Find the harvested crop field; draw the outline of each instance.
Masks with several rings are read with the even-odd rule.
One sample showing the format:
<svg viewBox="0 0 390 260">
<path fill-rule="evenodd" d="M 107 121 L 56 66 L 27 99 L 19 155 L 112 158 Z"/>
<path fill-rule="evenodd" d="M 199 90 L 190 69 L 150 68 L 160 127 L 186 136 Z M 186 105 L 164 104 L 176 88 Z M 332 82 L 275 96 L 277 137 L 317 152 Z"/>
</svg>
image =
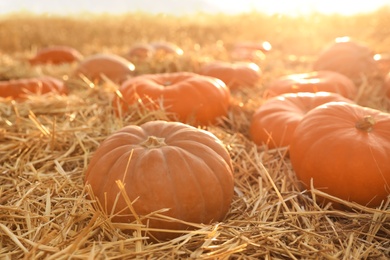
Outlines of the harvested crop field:
<svg viewBox="0 0 390 260">
<path fill-rule="evenodd" d="M 319 53 L 337 37 L 348 36 L 369 45 L 375 54 L 390 54 L 390 9 L 382 9 L 373 13 L 349 16 L 315 14 L 303 17 L 273 16 L 251 13 L 234 16 L 220 15 L 198 15 L 182 17 L 138 13 L 118 16 L 88 14 L 81 17 L 39 16 L 20 13 L 0 17 L 0 80 L 5 81 L 42 76 L 51 76 L 64 82 L 68 89 L 68 94 L 47 93 L 42 95 L 31 93 L 22 100 L 4 97 L 0 100 L 0 259 L 390 259 L 390 197 L 377 207 L 368 207 L 327 194 L 319 189 L 302 189 L 290 161 L 288 147 L 270 149 L 265 145 L 256 145 L 251 139 L 249 130 L 253 113 L 266 101 L 265 92 L 271 82 L 284 75 L 309 72 Z M 98 53 L 115 54 L 125 58 L 132 44 L 165 41 L 177 44 L 183 51 L 183 55 L 157 55 L 143 59 L 129 58 L 135 67 L 132 77 L 148 74 L 179 72 L 198 72 L 202 65 L 212 60 L 233 61 L 231 51 L 237 42 L 270 42 L 272 50 L 260 52 L 250 60 L 261 68 L 263 78 L 253 86 L 244 86 L 231 90 L 230 105 L 226 114 L 211 125 L 193 125 L 210 132 L 220 139 L 231 156 L 234 180 L 234 194 L 229 211 L 223 220 L 209 224 L 185 223 L 190 227 L 171 240 L 151 240 L 147 218 L 167 219 L 174 222 L 179 220 L 164 216 L 164 209 L 146 216 L 137 216 L 132 223 L 115 223 L 91 193 L 91 187 L 84 184 L 84 176 L 94 152 L 108 136 L 127 125 L 138 125 L 155 120 L 175 121 L 174 117 L 162 108 L 148 110 L 138 104 L 131 106 L 130 113 L 117 115 L 112 101 L 118 94 L 119 84 L 105 77 L 98 82 L 83 76 L 77 77 L 73 74 L 79 63 L 31 65 L 28 61 L 41 48 L 56 45 L 65 45 L 76 49 L 85 57 Z M 380 110 L 386 113 L 390 112 L 390 102 L 383 89 L 386 72 L 376 77 L 363 76 L 356 80 L 357 94 L 353 101 L 360 105 Z M 328 203 L 319 203 L 324 196 Z"/>
</svg>

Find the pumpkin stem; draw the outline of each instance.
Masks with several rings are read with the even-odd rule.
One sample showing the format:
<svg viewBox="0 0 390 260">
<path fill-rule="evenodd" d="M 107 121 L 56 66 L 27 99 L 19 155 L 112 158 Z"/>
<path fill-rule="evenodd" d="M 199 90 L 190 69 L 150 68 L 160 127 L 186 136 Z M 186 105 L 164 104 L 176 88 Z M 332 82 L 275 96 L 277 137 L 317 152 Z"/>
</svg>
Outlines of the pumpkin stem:
<svg viewBox="0 0 390 260">
<path fill-rule="evenodd" d="M 162 138 L 154 136 L 148 136 L 148 137 L 145 141 L 140 144 L 141 145 L 147 148 L 156 148 L 164 146 L 166 146 L 165 139 L 166 138 Z"/>
<path fill-rule="evenodd" d="M 375 124 L 376 123 L 374 118 L 370 115 L 366 115 L 368 116 L 364 116 L 363 118 L 356 122 L 355 127 L 359 130 L 365 131 L 367 132 L 371 132 L 373 129 L 373 127 Z"/>
<path fill-rule="evenodd" d="M 172 85 L 172 82 L 170 81 L 165 81 L 163 84 L 163 86 L 166 86 L 164 87 Z"/>
</svg>

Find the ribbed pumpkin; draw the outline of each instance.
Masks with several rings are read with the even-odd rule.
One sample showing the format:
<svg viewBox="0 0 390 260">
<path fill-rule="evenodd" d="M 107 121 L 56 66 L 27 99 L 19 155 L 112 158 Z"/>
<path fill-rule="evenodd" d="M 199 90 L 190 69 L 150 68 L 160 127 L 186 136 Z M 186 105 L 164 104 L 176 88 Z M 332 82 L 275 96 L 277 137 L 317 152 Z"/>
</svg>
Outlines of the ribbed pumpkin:
<svg viewBox="0 0 390 260">
<path fill-rule="evenodd" d="M 114 54 L 105 54 L 101 53 L 99 54 L 95 54 L 87 57 L 80 62 L 74 73 L 75 76 L 83 75 L 93 81 L 99 81 L 103 80 L 103 75 L 109 79 L 116 83 L 120 83 L 124 81 L 132 75 L 135 68 L 134 64 L 122 57 Z"/>
<path fill-rule="evenodd" d="M 377 206 L 390 195 L 390 114 L 370 108 L 343 102 L 332 102 L 317 107 L 307 113 L 296 128 L 289 148 L 291 163 L 298 178 L 306 188 L 310 189 L 312 181 L 315 188 L 342 199 L 373 207 Z"/>
<path fill-rule="evenodd" d="M 34 65 L 43 64 L 57 64 L 77 62 L 83 59 L 83 55 L 77 50 L 71 47 L 67 46 L 50 46 L 41 49 L 31 58 L 28 60 L 30 64 Z"/>
<path fill-rule="evenodd" d="M 146 43 L 139 43 L 131 46 L 131 47 L 126 55 L 126 57 L 130 60 L 135 59 L 140 60 L 144 60 L 149 58 L 153 56 L 155 52 L 154 48 L 150 45 Z"/>
<path fill-rule="evenodd" d="M 0 97 L 17 99 L 22 100 L 26 98 L 30 93 L 35 95 L 39 94 L 43 94 L 51 92 L 63 95 L 68 93 L 68 90 L 63 81 L 53 77 L 49 76 L 39 76 L 41 77 L 28 78 L 24 78 L 5 81 L 0 81 Z"/>
<path fill-rule="evenodd" d="M 239 42 L 235 44 L 234 45 L 230 52 L 230 55 L 233 60 L 246 61 L 253 61 L 264 60 L 266 55 L 264 54 L 268 52 L 272 49 L 272 45 L 267 41 L 260 42 L 262 41 L 259 42 Z"/>
<path fill-rule="evenodd" d="M 200 74 L 217 78 L 221 80 L 231 89 L 237 89 L 241 87 L 252 87 L 260 82 L 262 76 L 262 72 L 259 66 L 252 62 L 230 62 L 216 61 L 214 62 L 210 62 L 203 65 L 200 70 Z"/>
<path fill-rule="evenodd" d="M 384 86 L 385 93 L 388 99 L 390 99 L 390 71 L 385 77 L 383 86 Z"/>
<path fill-rule="evenodd" d="M 266 144 L 270 149 L 280 147 L 284 147 L 290 144 L 295 129 L 307 112 L 318 106 L 328 102 L 337 101 L 352 102 L 352 101 L 336 93 L 324 92 L 309 93 L 307 92 L 300 92 L 298 93 L 289 93 L 280 95 L 267 100 L 257 109 L 253 115 L 250 126 L 250 135 L 252 140 L 258 145 L 262 145 Z"/>
<path fill-rule="evenodd" d="M 151 42 L 150 45 L 155 51 L 156 54 L 159 55 L 176 55 L 180 56 L 184 54 L 184 51 L 177 45 L 171 42 L 159 41 L 157 42 Z"/>
<path fill-rule="evenodd" d="M 165 109 L 167 112 L 172 113 L 181 121 L 187 123 L 207 124 L 216 122 L 217 118 L 226 115 L 230 104 L 230 91 L 222 81 L 218 79 L 189 72 L 177 72 L 173 73 L 146 74 L 131 78 L 121 84 L 119 89 L 122 99 L 115 98 L 114 104 L 120 104 L 125 111 L 127 107 L 122 104 L 133 104 L 140 103 L 148 109 Z"/>
<path fill-rule="evenodd" d="M 362 43 L 352 40 L 348 37 L 340 37 L 335 39 L 335 41 L 324 49 L 318 56 L 317 60 L 313 63 L 313 70 L 329 70 L 338 72 L 347 76 L 355 81 L 360 81 L 362 77 L 371 76 L 375 76 L 380 73 L 377 62 L 374 59 L 374 53 L 369 47 Z"/>
<path fill-rule="evenodd" d="M 85 183 L 90 184 L 94 194 L 101 204 L 114 214 L 113 221 L 122 223 L 137 222 L 122 195 L 116 196 L 121 193 L 116 181 L 122 181 L 128 198 L 133 202 L 132 206 L 142 223 L 152 228 L 176 230 L 184 230 L 190 227 L 180 222 L 174 221 L 165 221 L 161 219 L 147 218 L 148 214 L 164 209 L 169 209 L 163 214 L 183 221 L 207 224 L 223 220 L 229 210 L 233 195 L 234 180 L 231 159 L 222 142 L 212 133 L 179 122 L 151 121 L 139 126 L 133 125 L 125 127 L 110 135 L 102 142 L 93 155 L 87 169 L 85 176 Z M 175 237 L 180 234 L 161 231 L 147 233 L 155 238 L 163 240 Z"/>
<path fill-rule="evenodd" d="M 142 43 L 134 44 L 125 56 L 130 60 L 135 59 L 140 60 L 144 60 L 148 58 L 157 57 L 163 58 L 168 55 L 180 56 L 184 54 L 184 51 L 177 45 L 171 42 L 159 41 L 160 42 Z"/>
<path fill-rule="evenodd" d="M 374 59 L 381 74 L 385 76 L 389 73 L 390 73 L 390 53 L 379 53 L 374 55 Z"/>
<path fill-rule="evenodd" d="M 238 42 L 234 44 L 234 48 L 238 48 L 252 50 L 259 50 L 264 52 L 268 52 L 271 51 L 272 47 L 271 43 L 267 41 L 248 41 L 246 42 Z"/>
<path fill-rule="evenodd" d="M 352 99 L 356 96 L 357 92 L 357 88 L 353 81 L 344 75 L 337 72 L 331 71 L 313 71 L 306 73 L 290 74 L 279 78 L 271 82 L 267 87 L 265 93 L 265 97 L 271 97 L 286 93 L 309 92 L 329 92 L 341 94 L 343 96 Z"/>
</svg>

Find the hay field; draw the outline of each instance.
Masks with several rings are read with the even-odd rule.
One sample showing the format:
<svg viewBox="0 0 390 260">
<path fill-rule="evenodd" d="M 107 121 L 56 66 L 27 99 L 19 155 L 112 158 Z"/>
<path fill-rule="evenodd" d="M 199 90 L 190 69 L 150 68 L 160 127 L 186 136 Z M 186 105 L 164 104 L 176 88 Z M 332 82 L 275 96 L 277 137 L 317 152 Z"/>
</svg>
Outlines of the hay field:
<svg viewBox="0 0 390 260">
<path fill-rule="evenodd" d="M 218 15 L 197 15 L 185 17 L 155 16 L 140 13 L 117 16 L 85 14 L 75 17 L 36 16 L 23 13 L 0 17 L 0 80 L 28 77 L 38 75 L 51 75 L 66 81 L 70 91 L 69 96 L 47 95 L 43 96 L 31 95 L 24 103 L 6 99 L 0 99 L 0 259 L 390 259 L 390 199 L 379 209 L 369 208 L 333 198 L 316 190 L 310 194 L 300 190 L 285 149 L 270 150 L 265 147 L 256 147 L 249 138 L 248 129 L 252 113 L 264 101 L 262 96 L 265 86 L 280 75 L 310 71 L 312 62 L 321 49 L 337 37 L 346 35 L 366 43 L 377 53 L 390 53 L 390 9 L 383 9 L 374 13 L 348 17 L 314 14 L 308 17 L 269 16 L 255 13 L 234 16 Z M 31 66 L 25 61 L 40 48 L 51 45 L 67 45 L 77 49 L 86 56 L 100 52 L 124 55 L 133 43 L 164 40 L 176 43 L 185 51 L 184 56 L 154 59 L 144 62 L 134 61 L 136 74 L 178 71 L 196 71 L 203 62 L 215 59 L 229 60 L 228 50 L 236 41 L 269 41 L 273 48 L 263 59 L 254 60 L 263 70 L 263 81 L 255 87 L 232 92 L 232 103 L 228 115 L 221 124 L 205 127 L 222 140 L 231 155 L 235 172 L 235 192 L 230 211 L 223 222 L 208 225 L 191 224 L 196 228 L 171 241 L 151 242 L 146 238 L 147 227 L 135 223 L 115 224 L 100 210 L 95 202 L 87 198 L 88 188 L 84 186 L 83 179 L 89 160 L 101 141 L 114 131 L 126 125 L 167 118 L 164 111 L 145 112 L 135 111 L 127 117 L 119 118 L 113 115 L 111 100 L 118 86 L 109 81 L 95 84 L 84 79 L 73 79 L 69 76 L 77 64 Z M 373 91 L 381 82 L 369 79 L 358 86 L 361 94 L 356 102 L 389 112 L 387 100 Z M 330 204 L 321 207 L 315 200 L 315 196 L 323 196 L 350 207 L 349 212 L 336 209 Z"/>
</svg>

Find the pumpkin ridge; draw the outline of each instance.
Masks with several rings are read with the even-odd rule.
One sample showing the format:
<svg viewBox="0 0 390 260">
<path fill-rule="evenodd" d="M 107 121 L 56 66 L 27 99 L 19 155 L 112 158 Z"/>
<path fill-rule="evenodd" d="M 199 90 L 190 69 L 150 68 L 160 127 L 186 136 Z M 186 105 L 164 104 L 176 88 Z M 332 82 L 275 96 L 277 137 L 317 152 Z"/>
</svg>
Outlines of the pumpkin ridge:
<svg viewBox="0 0 390 260">
<path fill-rule="evenodd" d="M 183 219 L 182 217 L 182 213 L 181 204 L 178 198 L 177 193 L 176 185 L 174 184 L 172 176 L 172 172 L 170 168 L 168 163 L 167 154 L 169 151 L 174 151 L 174 149 L 169 149 L 166 151 L 164 153 L 162 149 L 158 149 L 159 152 L 164 163 L 165 170 L 167 178 L 169 178 L 168 184 L 169 182 L 170 186 L 169 188 L 165 187 L 165 190 L 173 191 L 171 193 L 174 200 L 174 204 L 176 208 L 175 210 L 179 213 L 178 219 Z M 168 209 L 168 213 L 169 215 L 169 210 L 173 210 L 170 208 Z M 179 209 L 181 210 L 176 210 Z"/>
<path fill-rule="evenodd" d="M 229 164 L 230 161 L 229 158 L 226 158 L 222 156 L 222 149 L 218 146 L 211 146 L 215 144 L 214 143 L 210 143 L 204 141 L 206 140 L 188 140 L 182 139 L 184 140 L 176 140 L 171 144 L 183 149 L 184 150 L 189 150 L 182 147 L 182 145 L 185 145 L 186 147 L 190 144 L 191 144 L 195 145 L 190 148 L 195 147 L 201 145 L 207 149 L 210 149 L 214 153 L 221 157 L 226 164 Z M 218 151 L 217 149 L 218 147 Z"/>
<path fill-rule="evenodd" d="M 205 158 L 211 158 L 211 157 L 216 161 L 218 156 L 218 162 L 220 163 L 218 167 L 225 166 L 223 165 L 228 165 L 229 167 L 229 163 L 225 161 L 225 159 L 213 149 L 206 145 L 201 143 L 197 143 L 198 147 L 194 146 L 198 149 L 201 150 L 205 150 L 204 147 L 210 154 L 210 156 L 205 156 L 206 152 L 202 153 L 201 155 Z M 193 152 L 194 147 L 190 148 L 192 149 L 182 149 L 183 153 L 187 154 L 187 153 L 195 157 L 199 160 L 203 162 L 205 167 L 207 167 L 208 170 L 212 175 L 217 182 L 215 183 L 222 183 L 221 179 L 217 173 L 210 167 L 206 160 L 194 153 Z M 221 200 L 221 201 L 225 201 L 226 197 L 220 185 L 218 185 L 218 190 L 220 190 Z M 220 207 L 221 205 L 219 212 L 223 212 L 223 206 L 221 203 Z"/>
<path fill-rule="evenodd" d="M 143 170 L 139 170 L 141 169 L 140 164 L 145 163 L 145 161 L 149 161 L 151 152 L 155 153 L 158 152 L 159 156 L 163 162 L 164 168 L 163 172 L 166 177 L 170 179 L 169 181 L 165 182 L 171 184 L 170 187 L 164 186 L 164 189 L 172 191 L 175 190 L 175 186 L 173 184 L 171 180 L 171 171 L 167 166 L 166 159 L 163 152 L 159 148 L 151 150 L 143 147 L 137 157 L 136 162 L 129 170 L 130 175 L 134 178 L 131 178 L 135 180 L 145 179 L 142 175 L 147 176 L 146 178 L 150 176 L 154 177 L 155 174 L 146 172 Z M 146 203 L 148 204 L 153 203 L 153 196 L 150 196 L 151 193 L 154 193 L 155 189 L 151 189 L 150 187 L 147 187 L 146 190 L 150 191 L 148 196 L 142 197 L 138 194 L 139 199 L 138 203 Z M 141 210 L 135 205 L 134 207 L 137 214 L 143 215 L 146 213 Z M 154 210 L 160 210 L 167 207 L 167 205 L 160 205 Z M 132 188 L 137 194 L 139 192 L 139 188 L 136 186 Z M 130 199 L 132 199 L 130 194 L 135 193 L 127 191 L 129 195 Z M 173 197 L 176 205 L 177 198 Z M 142 186 L 141 190 L 146 189 Z M 128 176 L 126 180 L 129 180 Z M 145 214 L 149 214 L 149 212 Z M 156 195 L 159 196 L 159 194 Z"/>
<path fill-rule="evenodd" d="M 128 150 L 118 158 L 112 163 L 107 175 L 105 181 L 102 181 L 99 186 L 93 185 L 94 189 L 93 189 L 95 194 L 99 199 L 102 206 L 107 211 L 106 213 L 110 215 L 113 212 L 117 212 L 124 208 L 117 208 L 121 206 L 119 201 L 123 200 L 115 180 L 121 180 L 124 178 L 118 178 L 122 173 L 115 171 L 115 166 L 121 164 L 123 157 L 129 158 L 133 150 Z M 115 205 L 115 210 L 112 208 L 108 208 L 105 206 L 111 204 L 107 199 L 118 196 L 118 201 Z M 103 198 L 100 198 L 99 194 L 102 194 L 107 193 L 107 196 Z M 96 166 L 96 163 L 94 168 L 91 168 L 91 173 Z M 112 191 L 118 191 L 114 194 L 112 194 Z M 114 182 L 110 181 L 110 179 L 114 179 Z M 101 170 L 100 166 L 97 170 Z M 94 178 L 99 180 L 99 177 Z M 126 183 L 124 183 L 125 187 L 126 189 Z M 131 168 L 130 164 L 128 169 Z M 104 179 L 101 176 L 100 179 Z M 125 161 L 128 162 L 128 159 Z M 127 212 L 123 212 L 123 214 Z M 106 163 L 105 161 L 102 162 Z"/>
<path fill-rule="evenodd" d="M 185 129 L 181 123 L 177 123 L 177 125 L 173 126 L 166 123 L 165 121 L 161 120 L 157 120 L 155 121 L 151 121 L 145 124 L 143 128 L 141 129 L 144 134 L 145 138 L 152 136 L 159 138 L 163 136 L 167 145 L 167 146 L 171 146 L 171 142 L 175 139 L 176 132 L 181 131 L 188 131 L 188 129 Z M 156 124 L 160 124 L 160 128 L 156 129 Z"/>
<path fill-rule="evenodd" d="M 91 166 L 90 170 L 87 171 L 85 175 L 85 179 L 88 179 L 89 175 L 93 172 L 94 168 L 98 165 L 100 165 L 100 163 L 107 164 L 107 157 L 112 156 L 113 153 L 116 153 L 122 149 L 124 149 L 124 153 L 125 153 L 130 149 L 127 146 L 133 146 L 131 145 L 126 144 L 118 147 L 113 148 L 109 153 L 106 153 L 102 155 L 99 154 L 99 152 L 95 152 L 92 157 L 97 157 L 95 156 L 99 155 L 100 160 L 91 160 L 89 164 L 91 165 Z M 115 160 L 112 161 L 116 162 L 119 158 Z M 131 151 L 135 148 L 129 150 Z M 105 147 L 106 149 L 106 146 Z"/>
<path fill-rule="evenodd" d="M 202 191 L 202 188 L 199 182 L 198 178 L 196 178 L 196 173 L 194 172 L 194 168 L 196 167 L 191 167 L 191 165 L 189 163 L 188 159 L 192 157 L 194 159 L 199 160 L 200 158 L 189 152 L 183 149 L 181 149 L 179 153 L 179 151 L 177 151 L 177 155 L 181 158 L 184 164 L 186 165 L 187 171 L 191 177 L 191 179 L 196 183 L 195 187 L 196 186 L 198 190 L 197 194 L 201 194 L 202 199 L 200 200 L 202 201 L 206 201 L 206 200 Z M 205 205 L 203 202 L 202 206 L 203 210 L 202 211 L 204 214 L 206 211 Z M 180 212 L 184 212 L 181 208 Z M 183 219 L 182 217 L 181 215 L 181 219 Z M 191 188 L 193 188 L 193 186 L 192 186 Z"/>
<path fill-rule="evenodd" d="M 121 131 L 121 132 L 114 133 L 113 132 L 112 137 L 110 140 L 106 141 L 104 145 L 109 147 L 109 146 L 113 145 L 114 147 L 113 149 L 119 148 L 120 147 L 129 145 L 132 146 L 136 147 L 140 141 L 141 143 L 143 139 L 144 141 L 144 136 L 140 136 L 140 135 L 138 132 L 137 134 L 125 131 Z M 124 136 L 126 137 L 126 143 L 123 142 Z M 120 145 L 116 145 L 117 142 L 120 142 Z M 131 141 L 130 139 L 131 137 Z"/>
<path fill-rule="evenodd" d="M 134 156 L 139 156 L 139 152 L 140 148 L 135 151 L 136 148 L 132 148 L 130 149 L 126 149 L 126 151 L 113 162 L 115 163 L 110 163 L 111 167 L 106 177 L 109 179 L 113 179 L 114 181 L 113 182 L 107 181 L 105 181 L 100 189 L 106 191 L 113 190 L 114 186 L 116 190 L 117 185 L 115 181 L 118 180 L 123 181 L 124 178 L 120 178 L 117 176 L 130 175 L 131 175 L 131 166 L 129 162 L 129 166 L 127 169 L 126 168 L 127 172 L 120 172 L 114 171 L 117 165 L 121 164 L 125 160 L 127 164 L 130 160 L 134 160 Z M 112 184 L 111 188 L 107 189 L 108 184 L 112 183 L 110 184 Z M 104 156 L 103 155 L 101 160 L 106 163 L 104 160 Z M 123 182 L 123 183 L 126 189 L 126 182 Z M 113 150 L 112 153 L 116 153 L 118 152 Z M 120 192 L 118 189 L 118 193 Z"/>
<path fill-rule="evenodd" d="M 374 140 L 371 140 L 370 141 L 368 145 L 369 150 L 372 157 L 373 161 L 375 164 L 379 172 L 387 190 L 390 191 L 390 182 L 387 181 L 382 170 L 381 169 L 378 163 L 378 161 L 375 156 L 373 152 L 373 147 L 379 147 L 378 144 L 379 145 L 383 144 L 384 142 L 384 140 L 379 141 L 378 139 L 382 139 L 378 137 L 379 138 L 374 138 Z M 373 145 L 373 141 L 375 141 L 378 145 L 377 145 Z M 390 158 L 390 154 L 388 154 L 388 158 Z"/>
</svg>

